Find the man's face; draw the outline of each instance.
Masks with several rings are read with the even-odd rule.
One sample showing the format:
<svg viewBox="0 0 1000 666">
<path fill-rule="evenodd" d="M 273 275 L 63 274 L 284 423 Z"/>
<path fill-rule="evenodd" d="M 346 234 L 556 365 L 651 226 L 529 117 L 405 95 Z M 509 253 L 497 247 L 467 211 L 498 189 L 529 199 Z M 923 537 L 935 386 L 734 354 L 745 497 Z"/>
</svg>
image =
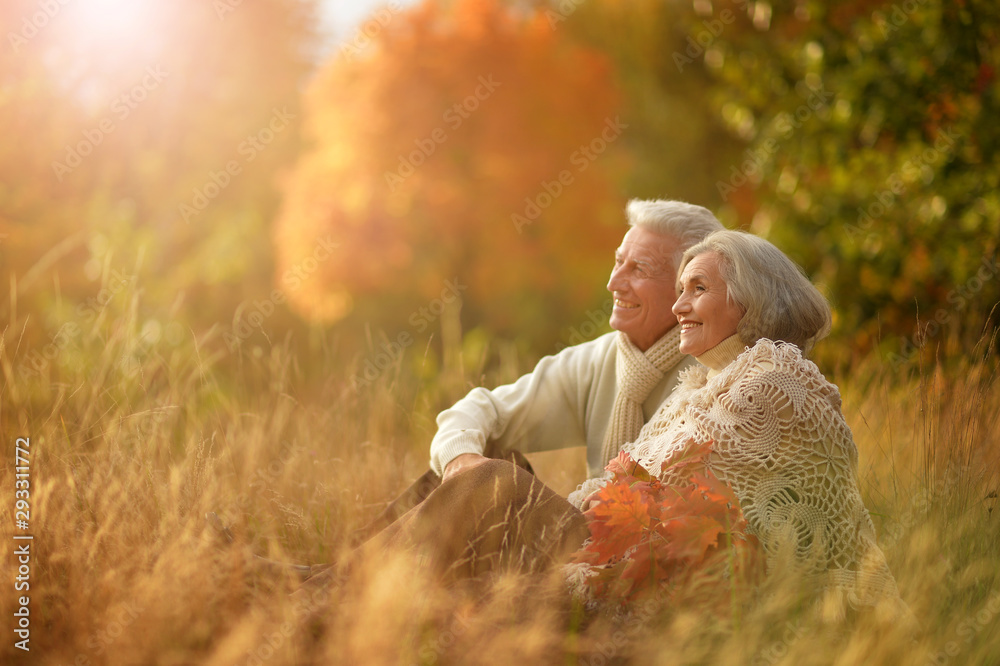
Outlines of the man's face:
<svg viewBox="0 0 1000 666">
<path fill-rule="evenodd" d="M 657 233 L 641 227 L 632 227 L 625 235 L 616 253 L 615 262 L 607 287 L 614 297 L 614 306 L 610 319 L 611 327 L 626 334 L 640 350 L 645 351 L 678 322 L 671 310 L 675 301 L 676 269 L 673 260 L 678 244 L 674 237 Z"/>
</svg>

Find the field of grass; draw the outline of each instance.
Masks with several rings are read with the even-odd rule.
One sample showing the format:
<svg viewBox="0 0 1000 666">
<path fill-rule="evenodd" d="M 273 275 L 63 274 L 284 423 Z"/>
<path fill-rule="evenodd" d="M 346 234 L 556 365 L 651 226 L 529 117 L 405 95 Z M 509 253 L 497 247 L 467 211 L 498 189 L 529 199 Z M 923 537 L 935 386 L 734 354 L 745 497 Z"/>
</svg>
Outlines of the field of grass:
<svg viewBox="0 0 1000 666">
<path fill-rule="evenodd" d="M 350 546 L 351 535 L 424 469 L 435 412 L 476 383 L 506 381 L 530 365 L 505 352 L 502 367 L 482 377 L 475 360 L 452 350 L 439 370 L 418 372 L 402 362 L 359 391 L 349 385 L 353 364 L 320 343 L 307 359 L 279 345 L 255 354 L 249 343 L 230 354 L 216 331 L 169 344 L 144 340 L 128 310 L 118 319 L 102 316 L 44 367 L 26 372 L 18 331 L 8 327 L 0 343 L 0 426 L 6 451 L 0 481 L 5 493 L 0 532 L 9 548 L 0 565 L 0 613 L 6 620 L 0 662 L 42 664 L 583 664 L 1000 664 L 1000 517 L 995 509 L 1000 458 L 1000 391 L 996 358 L 898 370 L 874 357 L 855 360 L 836 377 L 859 449 L 861 488 L 902 595 L 922 625 L 916 637 L 893 625 L 822 626 L 778 595 L 746 612 L 737 626 L 691 603 L 641 612 L 621 626 L 606 618 L 584 618 L 537 583 L 506 577 L 489 591 L 441 588 L 410 560 L 388 555 L 363 567 L 334 593 L 329 609 L 304 622 L 289 595 L 299 585 L 295 574 L 261 569 L 246 559 L 247 549 L 276 560 L 314 564 L 338 560 Z M 30 530 L 14 529 L 15 440 L 30 437 Z M 539 475 L 564 493 L 582 471 L 578 451 L 539 457 Z M 31 534 L 29 592 L 14 592 L 19 564 L 13 553 L 13 534 Z M 14 648 L 19 595 L 30 595 L 30 653 Z M 224 547 L 204 518 L 212 510 L 231 526 L 238 545 Z"/>
</svg>

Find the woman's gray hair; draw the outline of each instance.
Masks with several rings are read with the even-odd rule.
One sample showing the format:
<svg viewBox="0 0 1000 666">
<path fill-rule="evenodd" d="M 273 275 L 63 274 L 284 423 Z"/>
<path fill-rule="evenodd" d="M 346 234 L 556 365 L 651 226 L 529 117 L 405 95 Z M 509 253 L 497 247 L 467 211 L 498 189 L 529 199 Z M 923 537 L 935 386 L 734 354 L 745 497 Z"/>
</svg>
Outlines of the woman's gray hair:
<svg viewBox="0 0 1000 666">
<path fill-rule="evenodd" d="M 770 242 L 746 232 L 725 230 L 713 233 L 685 251 L 678 269 L 678 277 L 694 256 L 715 251 L 720 257 L 720 272 L 727 285 L 727 295 L 746 310 L 737 327 L 737 332 L 744 345 L 752 346 L 761 338 L 792 343 L 806 351 L 829 332 L 831 324 L 831 312 L 827 300 L 807 278 L 801 268 Z"/>
<path fill-rule="evenodd" d="M 673 237 L 678 241 L 676 253 L 671 259 L 675 267 L 679 262 L 684 251 L 714 232 L 726 229 L 709 210 L 703 207 L 679 201 L 669 200 L 649 200 L 631 199 L 626 206 L 628 225 L 641 227 L 657 233 Z"/>
</svg>

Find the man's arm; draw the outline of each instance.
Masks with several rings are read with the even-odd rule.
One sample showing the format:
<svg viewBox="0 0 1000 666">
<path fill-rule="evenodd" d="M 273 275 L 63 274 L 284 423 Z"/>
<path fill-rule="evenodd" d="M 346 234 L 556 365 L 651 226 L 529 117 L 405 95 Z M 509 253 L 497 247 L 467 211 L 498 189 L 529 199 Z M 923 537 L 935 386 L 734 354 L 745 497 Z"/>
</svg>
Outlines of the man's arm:
<svg viewBox="0 0 1000 666">
<path fill-rule="evenodd" d="M 456 460 L 456 470 L 465 469 L 473 461 L 480 461 L 488 442 L 495 442 L 502 447 L 526 452 L 553 449 L 586 444 L 586 413 L 590 397 L 609 361 L 613 380 L 614 355 L 614 335 L 608 335 L 587 343 L 568 348 L 555 355 L 543 358 L 533 370 L 513 383 L 491 390 L 477 388 L 437 417 L 438 430 L 431 444 L 431 468 L 440 476 L 451 461 Z M 459 462 L 457 457 L 473 453 Z M 613 385 L 604 389 L 614 393 Z"/>
<path fill-rule="evenodd" d="M 442 477 L 442 482 L 446 481 L 453 476 L 461 472 L 476 466 L 488 460 L 488 458 L 482 455 L 474 453 L 467 453 L 458 455 L 445 465 Z"/>
</svg>

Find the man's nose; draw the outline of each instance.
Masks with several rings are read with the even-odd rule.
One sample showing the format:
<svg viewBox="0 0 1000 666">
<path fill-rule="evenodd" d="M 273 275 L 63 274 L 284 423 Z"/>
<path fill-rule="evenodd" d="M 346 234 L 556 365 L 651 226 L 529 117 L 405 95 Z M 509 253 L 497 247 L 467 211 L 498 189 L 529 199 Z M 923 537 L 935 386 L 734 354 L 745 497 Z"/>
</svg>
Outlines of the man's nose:
<svg viewBox="0 0 1000 666">
<path fill-rule="evenodd" d="M 614 292 L 615 291 L 621 291 L 627 285 L 627 281 L 622 274 L 622 266 L 616 266 L 612 271 L 607 286 L 608 291 Z"/>
</svg>

